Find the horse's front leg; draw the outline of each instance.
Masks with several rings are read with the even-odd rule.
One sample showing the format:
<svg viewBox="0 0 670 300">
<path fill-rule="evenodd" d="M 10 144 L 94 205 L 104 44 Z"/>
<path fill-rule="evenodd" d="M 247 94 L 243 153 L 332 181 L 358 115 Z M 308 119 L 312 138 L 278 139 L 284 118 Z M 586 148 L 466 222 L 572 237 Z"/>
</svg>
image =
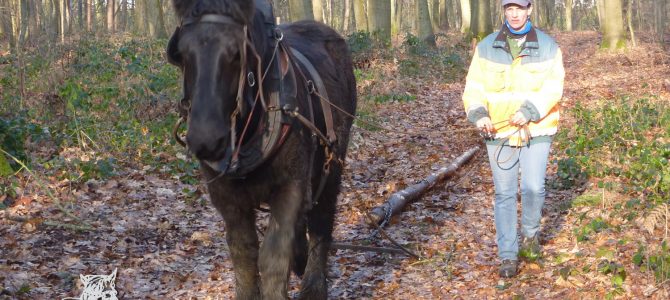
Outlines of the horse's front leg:
<svg viewBox="0 0 670 300">
<path fill-rule="evenodd" d="M 235 197 L 231 197 L 231 191 L 227 190 L 221 186 L 210 186 L 209 189 L 213 204 L 223 216 L 225 222 L 226 238 L 233 264 L 236 284 L 236 299 L 244 300 L 251 299 L 261 299 L 259 287 L 259 274 L 257 265 L 259 248 L 258 243 L 258 237 L 256 233 L 255 212 L 252 206 L 248 204 L 253 202 L 242 198 L 249 198 L 237 193 Z"/>
<path fill-rule="evenodd" d="M 295 237 L 295 225 L 301 210 L 305 192 L 305 186 L 304 182 L 298 180 L 294 180 L 280 187 L 275 196 L 270 202 L 271 210 L 271 216 L 266 235 L 261 247 L 260 253 L 259 265 L 262 276 L 262 291 L 263 299 L 287 299 L 287 287 L 291 263 L 293 256 L 293 244 Z"/>
</svg>

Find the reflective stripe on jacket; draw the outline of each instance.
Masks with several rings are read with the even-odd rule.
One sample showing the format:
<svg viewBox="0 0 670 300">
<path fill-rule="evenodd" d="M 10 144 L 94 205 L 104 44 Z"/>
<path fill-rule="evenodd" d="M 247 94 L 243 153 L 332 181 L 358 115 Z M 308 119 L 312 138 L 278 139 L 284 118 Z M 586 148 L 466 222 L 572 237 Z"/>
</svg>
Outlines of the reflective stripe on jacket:
<svg viewBox="0 0 670 300">
<path fill-rule="evenodd" d="M 468 72 L 463 98 L 464 106 L 469 120 L 474 123 L 480 118 L 488 115 L 493 123 L 502 122 L 493 126 L 498 127 L 495 138 L 506 138 L 518 129 L 514 126 L 503 127 L 508 124 L 502 121 L 508 120 L 518 111 L 522 111 L 530 120 L 529 129 L 531 136 L 553 135 L 557 132 L 559 113 L 558 101 L 562 98 L 564 78 L 564 71 L 561 50 L 555 41 L 545 33 L 534 28 L 526 35 L 526 41 L 518 57 L 513 59 L 506 40 L 506 34 L 504 30 L 489 35 L 478 44 Z"/>
</svg>

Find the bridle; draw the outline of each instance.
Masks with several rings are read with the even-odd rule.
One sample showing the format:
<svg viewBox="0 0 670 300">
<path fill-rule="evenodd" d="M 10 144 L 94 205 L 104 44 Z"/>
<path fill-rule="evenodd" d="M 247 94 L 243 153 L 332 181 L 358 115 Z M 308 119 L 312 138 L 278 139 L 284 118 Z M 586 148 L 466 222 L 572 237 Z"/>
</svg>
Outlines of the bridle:
<svg viewBox="0 0 670 300">
<path fill-rule="evenodd" d="M 198 17 L 192 17 L 183 19 L 181 23 L 180 30 L 184 27 L 200 23 L 213 23 L 241 27 L 243 38 L 239 46 L 240 60 L 240 67 L 236 99 L 236 107 L 231 114 L 230 135 L 230 145 L 233 162 L 228 167 L 234 164 L 237 159 L 243 138 L 247 128 L 253 116 L 253 111 L 259 99 L 265 111 L 267 108 L 267 104 L 264 97 L 263 88 L 263 80 L 266 74 L 262 72 L 262 61 L 259 55 L 249 37 L 247 25 L 242 24 L 231 17 L 227 15 L 217 14 L 205 14 Z M 182 124 L 186 123 L 188 118 L 191 106 L 191 100 L 185 92 L 184 98 L 178 102 L 178 109 L 180 117 L 173 130 L 173 136 L 179 144 L 187 148 L 187 144 L 178 132 Z M 245 86 L 248 82 L 249 87 L 253 87 L 258 84 L 256 96 L 248 114 L 242 136 L 238 137 L 237 128 L 238 119 L 243 111 L 244 106 Z M 256 60 L 256 73 L 261 75 L 255 76 L 253 70 L 247 73 L 248 65 L 248 48 Z M 258 83 L 256 81 L 255 77 L 258 77 Z M 226 169 L 221 173 L 226 173 Z"/>
<path fill-rule="evenodd" d="M 227 15 L 206 14 L 199 17 L 185 18 L 178 29 L 195 24 L 205 22 L 241 27 L 244 37 L 240 45 L 240 69 L 236 107 L 231 114 L 230 148 L 218 162 L 203 161 L 219 174 L 206 182 L 211 183 L 223 176 L 242 178 L 272 156 L 282 146 L 293 124 L 298 123 L 311 133 L 312 144 L 316 147 L 323 146 L 324 158 L 320 181 L 313 193 L 313 205 L 315 205 L 324 189 L 333 163 L 344 163 L 335 157 L 335 147 L 337 139 L 331 107 L 350 117 L 356 118 L 329 101 L 326 87 L 318 71 L 310 60 L 298 50 L 282 43 L 283 32 L 266 18 L 262 38 L 272 39 L 275 43 L 271 55 L 265 58 L 269 61 L 264 72 L 262 68 L 263 62 L 256 49 L 246 25 L 239 22 Z M 245 83 L 252 87 L 256 85 L 257 92 L 240 136 L 237 135 L 238 116 L 243 115 Z M 174 128 L 173 134 L 178 143 L 186 147 L 186 142 L 178 135 L 179 127 L 188 119 L 191 103 L 188 92 L 184 90 L 185 97 L 177 105 L 181 117 Z M 262 130 L 259 135 L 259 130 L 249 137 L 249 142 L 242 143 L 259 99 L 263 109 L 263 113 L 258 124 Z M 305 88 L 307 106 L 305 111 L 299 111 L 296 95 L 298 81 L 302 82 L 301 88 Z M 325 130 L 318 128 L 315 122 L 313 101 L 320 103 Z M 250 54 L 256 57 L 257 84 L 252 71 L 245 77 L 248 66 L 247 58 Z M 310 152 L 309 164 L 313 165 L 317 151 Z M 267 74 L 272 74 L 265 84 L 264 80 Z M 263 96 L 267 91 L 268 102 Z M 310 168 L 310 179 L 314 169 Z M 266 85 L 271 88 L 265 92 Z M 255 34 L 258 28 L 253 28 Z"/>
</svg>

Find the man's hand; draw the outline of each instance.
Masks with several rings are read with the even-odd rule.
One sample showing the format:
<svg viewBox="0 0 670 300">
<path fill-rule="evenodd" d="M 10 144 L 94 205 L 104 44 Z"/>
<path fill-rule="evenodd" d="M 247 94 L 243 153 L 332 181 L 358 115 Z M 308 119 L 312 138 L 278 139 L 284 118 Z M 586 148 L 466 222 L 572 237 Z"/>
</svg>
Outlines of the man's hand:
<svg viewBox="0 0 670 300">
<path fill-rule="evenodd" d="M 476 127 L 481 130 L 488 133 L 492 133 L 494 128 L 491 120 L 489 117 L 482 117 L 484 118 L 480 118 L 476 123 Z"/>
<path fill-rule="evenodd" d="M 510 118 L 509 123 L 512 125 L 518 126 L 522 126 L 529 122 L 528 121 L 528 120 L 522 112 L 517 112 Z"/>
</svg>

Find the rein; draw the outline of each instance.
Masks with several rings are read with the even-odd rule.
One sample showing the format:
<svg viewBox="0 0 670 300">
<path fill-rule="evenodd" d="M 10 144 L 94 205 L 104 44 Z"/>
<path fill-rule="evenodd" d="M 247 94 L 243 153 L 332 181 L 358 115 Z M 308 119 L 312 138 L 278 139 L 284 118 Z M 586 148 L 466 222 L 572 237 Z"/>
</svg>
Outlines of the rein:
<svg viewBox="0 0 670 300">
<path fill-rule="evenodd" d="M 290 58 L 295 54 L 302 56 L 299 52 L 292 53 L 281 43 L 283 39 L 283 33 L 275 29 L 272 37 L 276 42 L 269 62 L 264 71 L 261 58 L 250 39 L 247 26 L 239 23 L 227 15 L 208 14 L 195 18 L 184 19 L 181 26 L 186 26 L 202 22 L 215 23 L 242 27 L 244 38 L 240 46 L 240 58 L 241 64 L 236 98 L 237 106 L 231 114 L 230 137 L 230 151 L 221 161 L 230 161 L 219 168 L 220 174 L 209 181 L 213 181 L 222 176 L 228 174 L 229 168 L 232 175 L 240 166 L 240 155 L 246 135 L 253 119 L 255 109 L 260 99 L 264 112 L 272 115 L 267 115 L 268 120 L 261 120 L 261 123 L 274 122 L 276 125 L 280 114 L 296 119 L 315 135 L 319 137 L 326 148 L 326 164 L 324 170 L 328 169 L 333 156 L 331 147 L 336 138 L 332 122 L 332 114 L 328 105 L 321 103 L 327 125 L 327 137 L 314 125 L 313 110 L 309 109 L 310 117 L 309 121 L 298 112 L 298 108 L 290 104 L 280 105 L 282 101 L 277 99 L 282 96 L 273 95 L 274 102 L 269 105 L 264 96 L 264 80 L 274 64 L 279 68 L 278 54 L 280 47 Z M 237 126 L 240 116 L 244 113 L 244 102 L 245 86 L 247 82 L 251 88 L 256 84 L 252 71 L 245 76 L 248 67 L 247 57 L 254 57 L 257 62 L 255 68 L 258 75 L 258 84 L 256 94 L 246 118 L 243 122 L 243 128 L 240 135 L 238 135 Z M 265 133 L 275 137 L 268 142 L 261 145 L 262 156 L 259 161 L 264 160 L 282 144 L 287 136 L 291 125 L 282 121 L 283 125 L 266 128 Z M 179 129 L 188 119 L 191 104 L 187 94 L 178 104 L 180 117 L 173 129 L 173 136 L 180 145 L 187 147 L 185 140 L 179 134 Z M 320 82 L 319 73 L 312 72 L 314 68 L 309 61 L 300 60 L 304 66 L 310 70 L 314 80 Z M 307 85 L 311 83 L 310 94 L 315 91 L 313 82 L 305 78 L 300 67 L 294 64 L 294 69 L 301 74 Z M 242 168 L 247 170 L 260 163 L 252 162 L 250 168 L 248 163 L 243 163 Z M 326 94 L 325 88 L 321 82 L 319 90 Z M 311 101 L 308 101 L 311 109 Z M 267 141 L 263 136 L 263 142 Z M 282 80 L 280 75 L 280 84 Z"/>
<path fill-rule="evenodd" d="M 523 147 L 530 147 L 530 141 L 532 138 L 528 127 L 528 123 L 520 126 L 515 131 L 505 138 L 501 138 L 500 142 L 496 143 L 496 148 L 494 151 L 494 155 L 497 166 L 501 169 L 505 169 L 500 165 L 506 163 L 510 161 L 513 157 L 517 156 L 517 159 L 513 165 L 515 165 L 520 159 L 520 152 Z M 500 160 L 500 156 L 502 152 L 502 150 L 506 143 L 509 146 L 515 148 L 512 152 L 509 157 L 505 158 L 504 160 Z M 508 122 L 508 120 L 504 120 L 499 122 L 493 123 L 494 128 L 494 132 L 511 126 Z M 516 134 L 520 142 L 521 140 L 521 145 L 517 146 L 511 146 L 509 143 L 510 139 Z M 491 132 L 487 132 L 482 134 L 483 137 L 488 140 L 493 140 L 496 136 Z M 495 129 L 495 125 L 496 125 L 507 122 L 508 123 Z"/>
</svg>

